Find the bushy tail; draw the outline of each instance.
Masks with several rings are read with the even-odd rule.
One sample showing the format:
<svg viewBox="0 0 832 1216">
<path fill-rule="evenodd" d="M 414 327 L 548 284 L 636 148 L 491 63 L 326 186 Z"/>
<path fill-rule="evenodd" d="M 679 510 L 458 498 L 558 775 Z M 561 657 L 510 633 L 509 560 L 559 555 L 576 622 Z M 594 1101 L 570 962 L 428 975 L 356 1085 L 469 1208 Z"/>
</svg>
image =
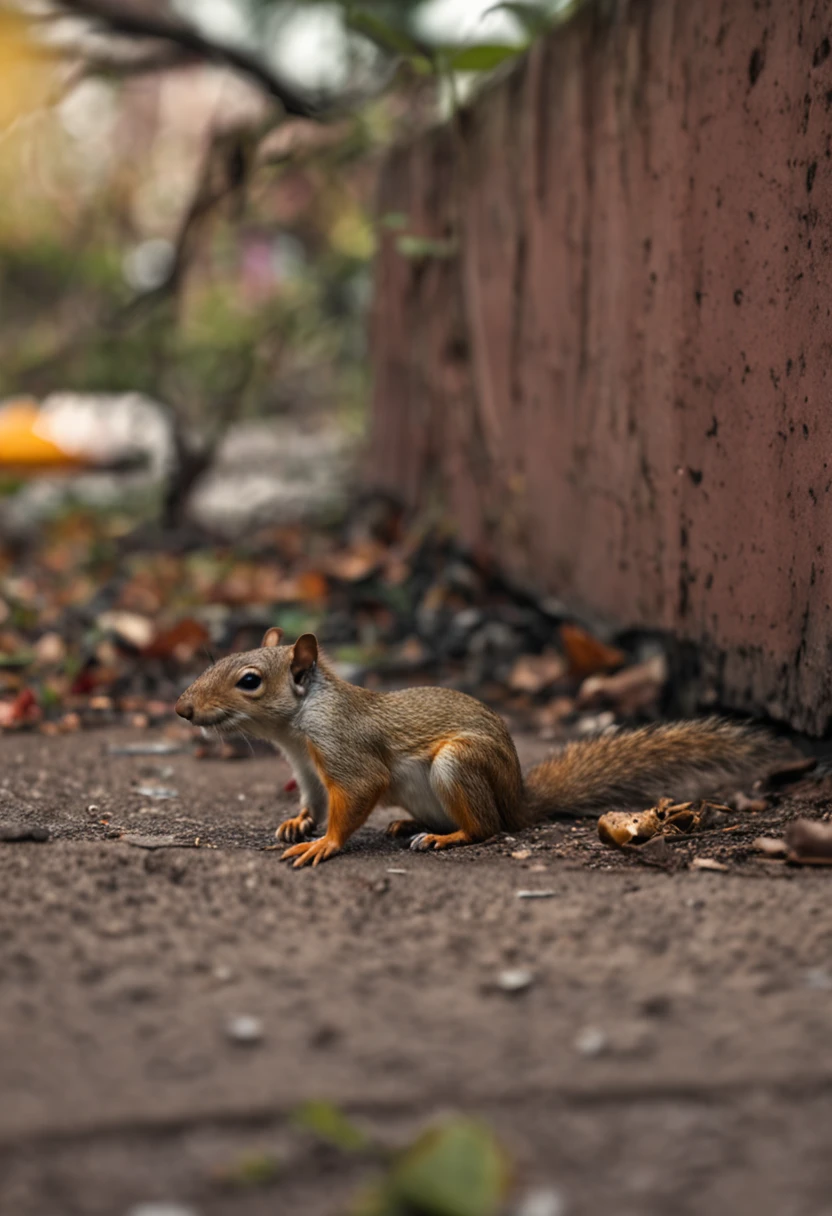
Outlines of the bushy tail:
<svg viewBox="0 0 832 1216">
<path fill-rule="evenodd" d="M 680 801 L 703 797 L 729 784 L 737 786 L 766 774 L 766 770 L 793 752 L 788 744 L 755 726 L 714 718 L 655 725 L 606 734 L 568 744 L 563 752 L 530 770 L 525 783 L 528 818 L 533 821 L 564 815 L 584 816 L 603 813 L 608 810 L 641 810 L 655 804 L 664 795 Z"/>
</svg>

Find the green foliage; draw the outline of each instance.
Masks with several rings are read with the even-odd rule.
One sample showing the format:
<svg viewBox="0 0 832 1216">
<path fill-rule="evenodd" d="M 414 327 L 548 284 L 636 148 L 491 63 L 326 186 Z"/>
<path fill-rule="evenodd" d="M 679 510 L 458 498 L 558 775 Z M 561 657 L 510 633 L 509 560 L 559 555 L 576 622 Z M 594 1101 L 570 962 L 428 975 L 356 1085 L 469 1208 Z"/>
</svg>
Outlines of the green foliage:
<svg viewBox="0 0 832 1216">
<path fill-rule="evenodd" d="M 395 1161 L 380 1184 L 360 1198 L 354 1209 L 354 1216 L 491 1216 L 498 1211 L 506 1197 L 509 1181 L 509 1168 L 505 1154 L 489 1129 L 477 1121 L 459 1117 L 429 1129 Z"/>
<path fill-rule="evenodd" d="M 295 1113 L 294 1122 L 296 1126 L 312 1133 L 319 1139 L 343 1151 L 350 1152 L 358 1152 L 366 1150 L 369 1146 L 369 1140 L 334 1104 L 324 1101 L 309 1101 L 301 1106 Z"/>
<path fill-rule="evenodd" d="M 499 66 L 507 60 L 515 57 L 526 47 L 521 45 L 480 44 L 466 47 L 451 54 L 448 63 L 450 70 L 461 72 L 480 72 L 489 71 Z"/>
<path fill-rule="evenodd" d="M 415 260 L 432 258 L 445 259 L 455 255 L 458 249 L 456 240 L 441 240 L 411 235 L 402 235 L 396 239 L 396 247 L 399 253 L 404 257 Z"/>
</svg>

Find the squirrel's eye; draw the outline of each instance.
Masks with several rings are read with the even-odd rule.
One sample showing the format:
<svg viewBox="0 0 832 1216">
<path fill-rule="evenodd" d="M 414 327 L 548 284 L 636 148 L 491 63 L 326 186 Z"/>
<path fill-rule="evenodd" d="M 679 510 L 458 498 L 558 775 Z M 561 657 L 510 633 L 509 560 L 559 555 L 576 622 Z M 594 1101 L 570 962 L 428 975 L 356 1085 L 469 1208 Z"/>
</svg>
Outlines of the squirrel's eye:
<svg viewBox="0 0 832 1216">
<path fill-rule="evenodd" d="M 237 682 L 237 687 L 247 691 L 253 691 L 259 688 L 262 684 L 262 680 L 261 676 L 254 672 L 246 672 Z"/>
</svg>

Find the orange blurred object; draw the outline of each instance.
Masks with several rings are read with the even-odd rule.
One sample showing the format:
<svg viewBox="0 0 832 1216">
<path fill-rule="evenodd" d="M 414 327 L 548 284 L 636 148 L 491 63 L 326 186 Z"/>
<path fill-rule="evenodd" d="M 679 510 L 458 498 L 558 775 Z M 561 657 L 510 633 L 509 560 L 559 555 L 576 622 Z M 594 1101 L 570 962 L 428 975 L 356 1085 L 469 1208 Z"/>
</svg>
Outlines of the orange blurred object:
<svg viewBox="0 0 832 1216">
<path fill-rule="evenodd" d="M 90 463 L 77 455 L 67 453 L 48 437 L 42 428 L 42 420 L 37 403 L 27 398 L 12 401 L 0 408 L 0 469 L 22 473 L 51 472 L 58 470 L 76 471 L 90 467 Z"/>
</svg>

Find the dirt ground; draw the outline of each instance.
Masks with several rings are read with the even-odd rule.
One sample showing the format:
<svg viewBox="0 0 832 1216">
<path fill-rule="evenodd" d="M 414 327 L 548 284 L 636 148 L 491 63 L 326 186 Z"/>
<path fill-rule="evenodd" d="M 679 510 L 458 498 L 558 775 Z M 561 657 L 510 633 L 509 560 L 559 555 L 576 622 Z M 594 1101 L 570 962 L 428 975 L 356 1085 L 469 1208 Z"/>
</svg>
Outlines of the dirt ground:
<svg viewBox="0 0 832 1216">
<path fill-rule="evenodd" d="M 567 1216 L 729 1213 L 828 1216 L 832 1209 L 832 923 L 828 912 L 832 872 L 757 860 L 749 840 L 796 810 L 794 798 L 731 837 L 711 835 L 678 851 L 726 859 L 730 872 L 655 869 L 603 848 L 592 824 L 548 826 L 519 838 L 435 856 L 410 853 L 379 834 L 387 813 L 377 813 L 344 855 L 316 870 L 291 871 L 264 847 L 293 804 L 283 761 L 267 756 L 239 762 L 112 756 L 108 747 L 148 737 L 120 730 L 49 739 L 25 734 L 0 740 L 0 819 L 48 827 L 48 843 L 0 843 L 0 1213 L 18 1216 L 111 1216 L 152 1201 L 178 1202 L 201 1216 L 344 1213 L 374 1164 L 323 1146 L 291 1122 L 298 1103 L 311 1098 L 330 1099 L 391 1145 L 404 1141 L 426 1121 L 449 1109 L 480 1114 L 494 1126 L 516 1162 L 518 1197 L 537 1184 L 555 1188 Z M 235 1163 L 265 1152 L 279 1160 L 277 1176 L 261 1185 L 241 1185 Z M 241 1014 L 261 1019 L 262 1039 L 243 1045 L 228 1036 L 229 1020 Z M 497 979 L 506 968 L 528 968 L 534 980 L 522 993 L 502 992 Z M 122 840 L 123 834 L 172 837 L 184 847 L 148 850 Z M 144 785 L 173 787 L 178 798 L 154 802 L 137 790 Z M 821 785 L 799 809 L 821 814 L 828 796 Z M 520 739 L 522 759 L 535 758 L 542 745 Z M 523 889 L 554 892 L 548 899 L 518 899 Z"/>
</svg>

